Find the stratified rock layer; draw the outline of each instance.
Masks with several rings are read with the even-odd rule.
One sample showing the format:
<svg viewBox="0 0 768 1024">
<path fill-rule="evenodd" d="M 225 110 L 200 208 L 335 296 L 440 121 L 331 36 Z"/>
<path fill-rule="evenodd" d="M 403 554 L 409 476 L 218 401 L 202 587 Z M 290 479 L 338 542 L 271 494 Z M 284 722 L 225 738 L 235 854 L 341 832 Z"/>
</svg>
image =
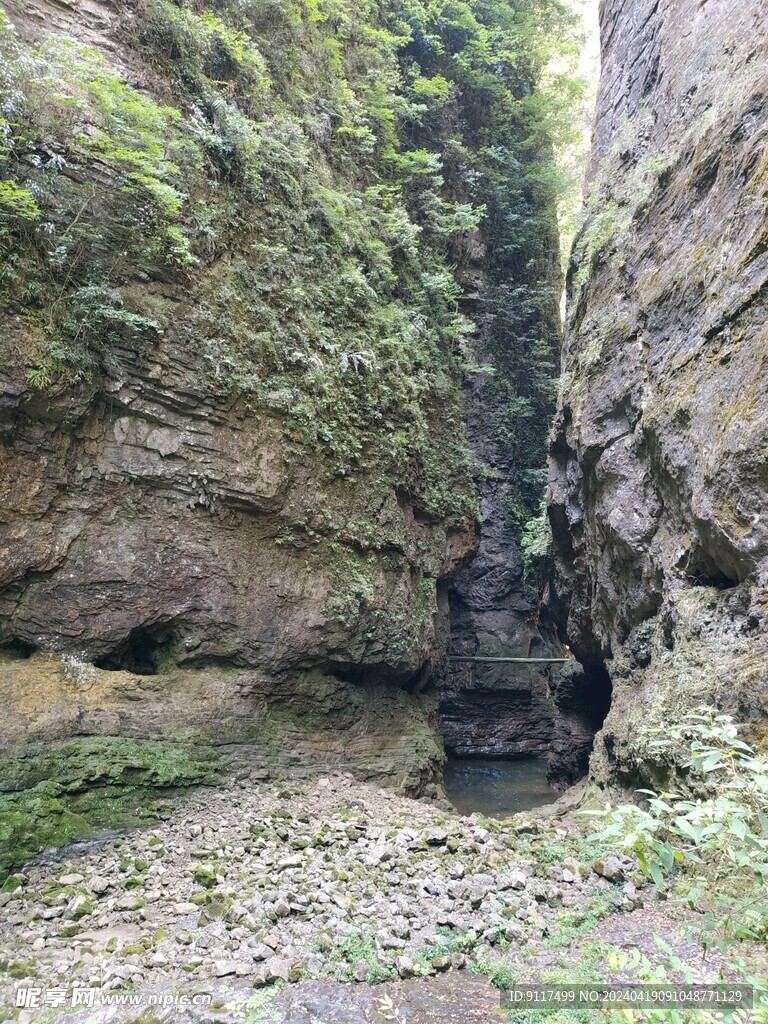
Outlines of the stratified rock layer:
<svg viewBox="0 0 768 1024">
<path fill-rule="evenodd" d="M 608 667 L 613 683 L 613 704 L 592 760 L 595 778 L 631 784 L 654 776 L 643 727 L 666 724 L 705 702 L 718 704 L 753 725 L 756 738 L 764 737 L 768 689 L 768 519 L 768 330 L 766 326 L 768 251 L 766 229 L 768 85 L 764 55 L 768 39 L 768 13 L 761 5 L 712 0 L 646 0 L 630 4 L 608 0 L 601 9 L 603 66 L 588 188 L 587 220 L 576 243 L 569 279 L 569 311 L 563 365 L 566 380 L 551 451 L 551 515 L 558 547 L 556 599 L 571 645 L 587 667 Z"/>
<path fill-rule="evenodd" d="M 204 348 L 195 334 L 194 314 L 207 295 L 224 290 L 216 273 L 238 254 L 231 247 L 225 259 L 189 280 L 132 267 L 122 290 L 131 307 L 160 309 L 166 328 L 149 344 L 116 342 L 108 370 L 74 386 L 33 387 L 22 359 L 24 335 L 14 310 L 3 310 L 7 331 L 0 346 L 0 648 L 0 682 L 4 711 L 0 742 L 7 756 L 34 744 L 93 734 L 239 744 L 269 771 L 345 764 L 361 776 L 417 791 L 438 775 L 443 755 L 438 729 L 435 682 L 443 674 L 447 637 L 447 581 L 474 549 L 471 515 L 449 517 L 424 507 L 424 472 L 412 465 L 398 476 L 370 462 L 354 474 L 337 468 L 324 447 L 292 444 L 288 411 L 236 389 L 211 386 Z M 41 29 L 73 36 L 99 50 L 108 66 L 138 85 L 156 81 L 140 54 L 121 42 L 119 12 L 96 0 L 79 9 L 38 0 L 10 13 L 20 40 L 37 40 Z M 447 349 L 440 407 L 458 406 L 459 378 Z M 439 463 L 439 482 L 452 487 L 446 467 Z M 85 159 L 76 174 L 97 174 Z M 463 492 L 471 496 L 471 481 L 463 475 Z M 84 204 L 82 216 L 100 216 Z M 446 423 L 433 436 L 450 434 Z"/>
<path fill-rule="evenodd" d="M 425 727 L 435 698 L 417 699 L 401 688 L 406 682 L 415 692 L 430 680 L 439 662 L 444 619 L 436 604 L 436 585 L 468 550 L 472 534 L 450 532 L 442 524 L 417 521 L 412 507 L 395 496 L 338 482 L 337 540 L 297 546 L 293 536 L 328 505 L 312 463 L 286 465 L 278 428 L 237 405 L 218 404 L 193 390 L 171 353 L 163 353 L 154 365 L 128 369 L 107 402 L 90 395 L 52 400 L 5 392 L 4 584 L 0 597 L 4 635 L 22 647 L 56 651 L 81 661 L 88 685 L 77 685 L 78 672 L 54 672 L 46 659 L 8 659 L 0 665 L 8 714 L 2 739 L 112 733 L 150 737 L 166 731 L 200 730 L 216 744 L 260 741 L 265 757 L 274 764 L 276 749 L 267 707 L 282 706 L 285 716 L 314 717 L 326 748 L 336 742 L 331 762 L 356 763 L 368 777 L 379 731 L 413 737 Z M 387 540 L 387 552 L 355 548 L 355 522 L 374 523 Z M 431 768 L 420 758 L 411 763 L 415 788 L 440 765 L 440 744 L 434 737 L 430 745 Z M 409 767 L 386 758 L 372 774 L 410 780 Z M 41 698 L 44 720 L 28 709 Z M 357 733 L 367 738 L 356 759 Z M 93 706 L 93 682 L 98 679 L 99 701 Z M 313 729 L 303 722 L 311 750 Z M 437 575 L 426 579 L 427 562 Z"/>
</svg>

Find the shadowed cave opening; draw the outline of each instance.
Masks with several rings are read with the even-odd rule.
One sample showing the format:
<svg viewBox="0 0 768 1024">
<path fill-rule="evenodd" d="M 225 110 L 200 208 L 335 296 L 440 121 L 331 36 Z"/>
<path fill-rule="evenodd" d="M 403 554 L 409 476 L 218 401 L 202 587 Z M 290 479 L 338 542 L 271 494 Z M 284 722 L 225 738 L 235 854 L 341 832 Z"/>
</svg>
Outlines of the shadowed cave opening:
<svg viewBox="0 0 768 1024">
<path fill-rule="evenodd" d="M 553 692 L 556 714 L 552 741 L 548 755 L 548 777 L 555 788 L 561 791 L 576 783 L 586 776 L 596 734 L 601 729 L 610 708 L 612 693 L 612 685 L 609 673 L 600 661 L 586 659 L 583 664 L 575 661 L 559 673 Z"/>
<path fill-rule="evenodd" d="M 16 658 L 27 660 L 38 650 L 35 646 L 16 638 L 0 646 L 0 652 L 4 652 Z"/>
<path fill-rule="evenodd" d="M 163 658 L 172 648 L 174 641 L 174 634 L 165 627 L 155 628 L 140 627 L 132 631 L 126 640 L 111 653 L 95 662 L 95 667 L 109 671 L 124 671 L 144 676 L 156 675 Z"/>
<path fill-rule="evenodd" d="M 529 680 L 524 687 L 514 683 L 514 671 L 507 686 L 486 687 L 475 685 L 466 670 L 453 671 L 441 699 L 441 724 L 447 757 L 443 780 L 448 798 L 462 814 L 477 812 L 502 818 L 555 801 L 560 793 L 586 776 L 596 733 L 600 730 L 610 707 L 612 688 L 609 674 L 600 662 L 583 665 L 575 661 Z"/>
<path fill-rule="evenodd" d="M 686 574 L 694 586 L 709 587 L 721 590 L 731 589 L 739 585 L 740 580 L 724 569 L 705 551 L 700 546 L 690 556 L 686 570 Z"/>
</svg>

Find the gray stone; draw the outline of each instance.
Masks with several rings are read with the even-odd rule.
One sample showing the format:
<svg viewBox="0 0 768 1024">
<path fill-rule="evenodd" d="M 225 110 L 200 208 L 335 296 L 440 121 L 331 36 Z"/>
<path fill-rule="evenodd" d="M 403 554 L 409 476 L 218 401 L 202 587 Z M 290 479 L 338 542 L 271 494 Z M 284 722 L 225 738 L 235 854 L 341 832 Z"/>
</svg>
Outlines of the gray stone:
<svg viewBox="0 0 768 1024">
<path fill-rule="evenodd" d="M 188 915 L 194 913 L 199 912 L 200 908 L 196 904 L 189 902 L 182 902 L 172 905 L 171 910 L 172 913 L 178 915 Z"/>
<path fill-rule="evenodd" d="M 223 977 L 237 974 L 240 965 L 238 961 L 234 960 L 220 960 L 214 962 L 214 972 L 216 977 Z"/>
<path fill-rule="evenodd" d="M 404 979 L 413 977 L 416 972 L 416 968 L 414 962 L 410 957 L 404 955 L 396 958 L 395 963 L 395 968 L 399 976 Z"/>
<path fill-rule="evenodd" d="M 279 980 L 287 982 L 290 980 L 291 966 L 288 960 L 280 957 L 273 957 L 263 963 L 267 981 L 277 981 Z"/>
<path fill-rule="evenodd" d="M 296 855 L 280 859 L 277 863 L 278 870 L 283 870 L 291 868 L 301 868 L 304 863 L 304 858 L 298 855 Z"/>
<path fill-rule="evenodd" d="M 59 877 L 58 882 L 61 886 L 72 886 L 84 881 L 84 876 L 79 873 L 67 873 Z"/>
<path fill-rule="evenodd" d="M 611 882 L 617 883 L 625 881 L 626 876 L 622 863 L 617 856 L 610 855 L 603 858 L 598 859 L 593 863 L 592 868 L 595 873 Z"/>
</svg>

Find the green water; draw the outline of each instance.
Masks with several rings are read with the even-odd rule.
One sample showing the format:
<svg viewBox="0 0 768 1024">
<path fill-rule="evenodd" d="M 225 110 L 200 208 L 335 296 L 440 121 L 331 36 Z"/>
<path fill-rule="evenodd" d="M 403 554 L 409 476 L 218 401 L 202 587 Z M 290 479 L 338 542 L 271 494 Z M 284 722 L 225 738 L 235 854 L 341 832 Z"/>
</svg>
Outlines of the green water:
<svg viewBox="0 0 768 1024">
<path fill-rule="evenodd" d="M 552 802 L 560 795 L 548 785 L 546 777 L 547 763 L 545 759 L 504 760 L 478 757 L 449 758 L 444 775 L 445 790 L 449 800 L 462 814 L 480 813 L 491 817 L 502 818 Z"/>
</svg>

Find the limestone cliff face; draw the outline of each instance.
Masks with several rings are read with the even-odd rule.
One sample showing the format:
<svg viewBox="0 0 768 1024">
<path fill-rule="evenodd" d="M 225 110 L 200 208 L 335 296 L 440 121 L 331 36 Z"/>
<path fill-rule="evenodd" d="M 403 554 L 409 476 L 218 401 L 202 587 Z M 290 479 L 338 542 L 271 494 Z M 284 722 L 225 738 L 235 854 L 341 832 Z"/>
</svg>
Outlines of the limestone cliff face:
<svg viewBox="0 0 768 1024">
<path fill-rule="evenodd" d="M 106 394 L 92 392 L 43 399 L 8 383 L 3 394 L 3 546 L 2 637 L 22 652 L 57 652 L 85 665 L 86 671 L 53 672 L 50 659 L 42 655 L 2 662 L 5 697 L 3 739 L 94 733 L 157 736 L 191 733 L 214 743 L 252 742 L 257 755 L 277 754 L 280 720 L 294 725 L 280 756 L 313 756 L 315 733 L 328 733 L 319 745 L 337 763 L 418 788 L 440 765 L 434 698 L 418 694 L 439 673 L 445 648 L 445 580 L 471 548 L 472 534 L 420 517 L 410 502 L 373 486 L 321 482 L 317 464 L 286 461 L 279 424 L 235 402 L 213 401 L 195 388 L 191 369 L 171 342 L 140 364 L 127 360 Z M 356 532 L 362 522 L 380 531 L 381 547 L 369 547 Z M 330 501 L 334 508 L 331 532 L 319 509 Z"/>
<path fill-rule="evenodd" d="M 292 396 L 279 378 L 268 395 L 211 383 L 211 347 L 201 339 L 201 310 L 222 337 L 236 325 L 262 330 L 265 324 L 215 302 L 240 302 L 236 291 L 276 293 L 281 287 L 273 267 L 244 287 L 237 282 L 286 203 L 282 196 L 266 226 L 241 221 L 240 241 L 198 250 L 188 275 L 133 263 L 121 268 L 114 309 L 150 310 L 162 327 L 147 344 L 114 338 L 108 366 L 74 383 L 35 379 L 29 354 L 36 313 L 27 321 L 15 299 L 5 304 L 0 393 L 0 661 L 4 713 L 0 740 L 6 753 L 24 743 L 91 735 L 197 740 L 227 748 L 241 743 L 245 754 L 273 771 L 329 763 L 416 793 L 437 776 L 442 759 L 435 685 L 443 675 L 447 638 L 447 582 L 475 547 L 473 516 L 442 514 L 426 500 L 428 468 L 407 453 L 418 428 L 402 407 L 391 416 L 376 391 L 409 374 L 403 342 L 394 369 L 367 351 L 341 352 L 337 334 L 322 355 L 294 351 L 287 359 L 304 377 Z M 120 103 L 126 98 L 123 80 L 161 95 L 168 85 L 130 44 L 134 8 L 93 2 L 80 7 L 37 2 L 11 9 L 10 45 L 33 48 L 43 29 L 73 37 L 101 53 L 97 70 Z M 53 210 L 50 229 L 86 221 L 93 235 L 118 218 L 118 170 L 105 167 L 105 158 L 57 150 L 55 137 L 42 139 L 34 153 L 13 152 L 19 181 L 47 200 L 40 167 L 69 176 L 62 187 L 83 191 L 70 211 Z M 435 437 L 462 439 L 462 426 L 450 416 L 458 410 L 460 379 L 449 343 L 433 364 L 444 391 L 436 397 L 422 368 L 412 386 L 419 412 L 436 403 Z M 321 373 L 334 372 L 350 385 L 332 410 L 308 421 L 325 437 L 312 444 L 296 443 L 296 406 L 324 390 Z M 453 477 L 436 449 L 431 480 L 472 500 L 467 473 Z M 150 11 L 207 39 L 210 24 L 162 3 Z M 218 172 L 211 178 L 207 217 L 224 193 L 229 218 L 240 186 L 228 187 Z M 329 446 L 332 433 L 362 452 L 355 467 L 340 468 Z M 361 430 L 348 417 L 378 400 L 379 435 Z M 91 51 L 73 61 L 82 108 Z M 393 472 L 376 446 L 385 435 L 402 468 Z M 282 326 L 302 300 L 295 296 L 280 308 Z M 125 107 L 142 114 L 143 93 L 133 91 Z M 37 229 L 34 218 L 14 242 L 20 249 Z M 215 372 L 234 361 L 217 349 Z M 245 196 L 245 208 L 264 218 L 262 206 Z M 102 208 L 98 196 L 103 178 L 111 189 Z M 235 36 L 235 51 L 248 53 L 246 36 Z M 226 48 L 228 29 L 212 45 Z M 418 321 L 419 339 L 433 326 Z"/>
<path fill-rule="evenodd" d="M 644 725 L 662 725 L 702 703 L 713 703 L 738 715 L 764 737 L 768 690 L 768 519 L 768 367 L 766 198 L 768 194 L 768 80 L 764 56 L 768 42 L 768 16 L 762 5 L 721 0 L 641 0 L 632 4 L 608 0 L 601 5 L 602 71 L 587 190 L 587 219 L 574 248 L 568 286 L 569 310 L 563 361 L 564 385 L 551 450 L 550 512 L 558 550 L 556 599 L 569 641 L 589 672 L 609 671 L 614 686 L 611 710 L 595 748 L 591 771 L 600 782 L 663 781 L 648 760 Z"/>
</svg>

